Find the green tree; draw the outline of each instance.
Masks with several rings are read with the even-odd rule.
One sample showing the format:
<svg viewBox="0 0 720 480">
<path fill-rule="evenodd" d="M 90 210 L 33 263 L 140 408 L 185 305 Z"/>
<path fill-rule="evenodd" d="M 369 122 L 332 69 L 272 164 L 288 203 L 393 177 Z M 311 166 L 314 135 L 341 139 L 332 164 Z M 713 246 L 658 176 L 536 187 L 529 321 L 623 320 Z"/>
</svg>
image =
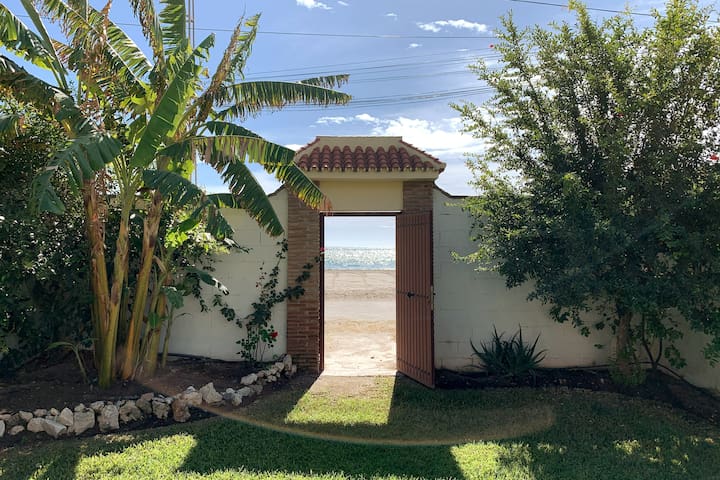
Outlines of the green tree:
<svg viewBox="0 0 720 480">
<path fill-rule="evenodd" d="M 203 81 L 214 34 L 192 47 L 185 32 L 186 16 L 184 0 L 163 0 L 158 13 L 152 0 L 133 0 L 129 2 L 152 52 L 150 59 L 109 17 L 110 2 L 98 12 L 85 1 L 44 0 L 42 12 L 58 22 L 69 37 L 65 43 L 50 40 L 36 10 L 29 1 L 22 1 L 38 32 L 34 33 L 1 5 L 0 44 L 19 55 L 55 72 L 74 71 L 79 85 L 77 103 L 91 120 L 103 119 L 101 125 L 122 148 L 117 152 L 100 149 L 110 157 L 93 163 L 94 155 L 88 155 L 89 170 L 81 170 L 90 250 L 96 336 L 101 385 L 108 385 L 112 378 L 122 305 L 131 305 L 124 341 L 121 372 L 122 378 L 132 378 L 138 369 L 142 334 L 157 334 L 157 325 L 150 324 L 167 315 L 148 315 L 148 301 L 155 313 L 166 311 L 166 299 L 157 289 L 167 286 L 168 278 L 153 283 L 153 269 L 172 270 L 156 255 L 163 211 L 191 211 L 177 227 L 178 231 L 191 229 L 203 220 L 213 235 L 220 239 L 231 237 L 232 230 L 219 212 L 222 207 L 242 207 L 273 235 L 282 234 L 282 227 L 266 196 L 245 163 L 257 162 L 289 187 L 298 197 L 314 206 L 324 199 L 318 188 L 291 162 L 295 152 L 265 140 L 234 122 L 267 108 L 280 108 L 288 103 L 303 102 L 323 105 L 348 102 L 349 96 L 330 89 L 347 81 L 345 76 L 319 77 L 300 82 L 244 82 L 243 73 L 257 30 L 257 17 L 240 19 L 217 68 L 207 82 Z M 230 185 L 230 195 L 207 195 L 188 180 L 197 154 L 217 169 Z M 134 209 L 143 217 L 143 237 L 137 276 L 131 282 L 128 278 L 128 222 Z M 106 269 L 104 225 L 109 198 L 120 205 L 119 226 L 110 274 Z M 12 76 L 0 71 L 0 84 L 25 92 Z M 18 67 L 14 76 L 48 85 Z M 52 191 L 49 178 L 36 189 L 42 195 Z M 148 370 L 153 370 L 157 355 L 150 359 Z M 56 201 L 49 205 L 59 211 L 62 205 Z M 53 91 L 65 92 L 63 85 L 56 85 Z M 110 173 L 112 190 L 104 183 Z M 58 58 L 52 64 L 45 58 Z"/>
<path fill-rule="evenodd" d="M 494 269 L 506 278 L 508 288 L 532 281 L 530 297 L 550 306 L 551 317 L 560 322 L 569 321 L 585 335 L 609 325 L 615 336 L 618 368 L 627 375 L 637 346 L 643 346 L 655 367 L 663 352 L 675 366 L 684 363 L 674 343 L 687 325 L 711 336 L 704 355 L 712 361 L 720 359 L 720 202 L 718 158 L 720 114 L 720 34 L 709 22 L 709 12 L 691 1 L 669 0 L 664 14 L 654 13 L 654 27 L 640 30 L 625 13 L 598 23 L 592 21 L 582 3 L 570 2 L 577 15 L 575 23 L 543 28 L 518 29 L 511 16 L 505 17 L 496 48 L 503 57 L 498 69 L 480 63 L 471 68 L 497 93 L 484 105 L 456 105 L 466 123 L 466 130 L 488 142 L 487 151 L 470 161 L 480 195 L 466 203 L 474 218 L 473 233 L 479 249 L 466 258 L 482 269 Z M 585 322 L 590 311 L 600 311 L 599 321 Z"/>
</svg>

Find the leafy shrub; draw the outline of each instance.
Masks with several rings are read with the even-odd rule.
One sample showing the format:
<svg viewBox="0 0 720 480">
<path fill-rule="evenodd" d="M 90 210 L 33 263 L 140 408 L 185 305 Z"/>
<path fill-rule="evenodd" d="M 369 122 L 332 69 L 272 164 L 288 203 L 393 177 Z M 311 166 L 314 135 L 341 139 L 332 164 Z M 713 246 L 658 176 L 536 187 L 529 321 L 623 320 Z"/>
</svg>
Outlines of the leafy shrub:
<svg viewBox="0 0 720 480">
<path fill-rule="evenodd" d="M 73 343 L 90 336 L 90 306 L 91 296 L 88 286 L 88 272 L 81 200 L 58 173 L 57 192 L 67 206 L 66 213 L 61 217 L 44 214 L 37 215 L 30 212 L 28 206 L 34 175 L 43 170 L 54 149 L 64 141 L 63 133 L 35 111 L 16 102 L 9 96 L 0 91 L 0 118 L 13 115 L 22 117 L 22 126 L 11 132 L 0 132 L 0 375 L 9 374 L 28 360 L 45 352 L 49 344 L 58 341 L 68 341 Z"/>
<path fill-rule="evenodd" d="M 521 328 L 508 339 L 504 339 L 504 333 L 499 335 L 495 327 L 491 341 L 481 343 L 479 350 L 471 341 L 471 345 L 475 355 L 479 357 L 483 363 L 487 372 L 491 374 L 514 377 L 519 377 L 531 374 L 539 367 L 539 363 L 545 358 L 544 350 L 536 351 L 539 334 L 532 344 L 526 344 L 523 339 Z"/>
</svg>

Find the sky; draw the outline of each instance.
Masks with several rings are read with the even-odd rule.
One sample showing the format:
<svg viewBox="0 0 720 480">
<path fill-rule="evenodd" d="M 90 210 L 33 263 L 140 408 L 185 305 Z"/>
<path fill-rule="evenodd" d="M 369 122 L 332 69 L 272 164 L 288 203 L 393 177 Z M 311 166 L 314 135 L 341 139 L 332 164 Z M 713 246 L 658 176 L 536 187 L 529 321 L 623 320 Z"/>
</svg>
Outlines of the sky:
<svg viewBox="0 0 720 480">
<path fill-rule="evenodd" d="M 495 62 L 494 37 L 500 17 L 511 12 L 521 27 L 573 19 L 563 0 L 263 0 L 232 1 L 200 0 L 195 3 L 195 38 L 198 43 L 212 32 L 216 35 L 215 49 L 211 54 L 211 65 L 218 60 L 238 19 L 260 13 L 259 33 L 245 72 L 247 79 L 295 81 L 320 75 L 350 74 L 349 83 L 339 89 L 353 96 L 350 105 L 325 108 L 305 105 L 290 106 L 280 111 L 264 113 L 247 121 L 244 126 L 272 141 L 296 149 L 310 142 L 318 135 L 381 135 L 402 136 L 405 141 L 437 157 L 448 165 L 436 183 L 453 196 L 474 194 L 469 182 L 472 176 L 465 165 L 468 154 L 482 154 L 484 142 L 461 132 L 463 123 L 450 103 L 468 101 L 481 104 L 490 94 L 468 69 L 468 65 L 480 58 Z M 639 13 L 633 17 L 639 26 L 650 25 L 653 19 L 645 15 L 653 8 L 662 8 L 664 0 L 586 0 L 592 15 L 599 19 L 611 14 L 599 10 L 629 10 Z M 126 0 L 114 0 L 110 18 L 123 26 L 139 45 L 144 45 L 140 30 L 135 24 Z M 228 191 L 220 178 L 209 166 L 200 164 L 196 181 L 210 192 Z M 279 186 L 275 180 L 254 169 L 266 191 L 273 191 Z M 23 12 L 19 0 L 3 0 L 4 4 L 18 14 Z M 717 1 L 703 0 L 700 4 L 716 6 Z M 106 2 L 90 1 L 98 9 Z"/>
</svg>

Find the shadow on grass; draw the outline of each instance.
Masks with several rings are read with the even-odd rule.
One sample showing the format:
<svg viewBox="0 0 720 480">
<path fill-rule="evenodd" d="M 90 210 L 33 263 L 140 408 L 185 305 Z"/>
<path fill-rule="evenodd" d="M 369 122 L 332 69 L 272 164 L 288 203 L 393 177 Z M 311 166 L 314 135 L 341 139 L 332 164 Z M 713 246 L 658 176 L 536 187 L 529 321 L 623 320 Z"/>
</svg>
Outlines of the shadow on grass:
<svg viewBox="0 0 720 480">
<path fill-rule="evenodd" d="M 385 421 L 339 425 L 322 419 L 312 424 L 312 415 L 303 418 L 305 434 L 288 433 L 244 422 L 218 418 L 134 435 L 49 443 L 37 449 L 17 448 L 11 459 L 0 456 L 0 478 L 174 478 L 181 476 L 249 476 L 332 475 L 368 478 L 384 477 L 548 479 L 644 479 L 719 478 L 716 465 L 720 465 L 720 435 L 716 429 L 691 422 L 666 409 L 615 395 L 514 391 L 432 392 L 399 380 L 394 386 Z M 468 412 L 490 412 L 485 422 L 497 425 L 496 434 L 508 423 L 507 435 L 489 441 L 467 442 L 463 440 L 435 445 L 412 445 L 412 441 L 427 438 L 445 415 L 449 427 L 437 432 L 440 437 L 464 422 L 472 422 Z M 288 419 L 308 391 L 310 384 L 279 392 L 284 400 L 276 402 L 271 396 L 256 404 L 266 418 Z M 554 413 L 552 425 L 529 432 L 519 432 L 512 424 L 521 422 L 526 403 L 546 404 Z M 497 413 L 500 405 L 523 414 L 514 419 Z M 328 440 L 332 434 L 358 437 L 356 442 Z M 395 445 L 380 444 L 385 438 L 402 439 Z M 528 417 L 525 422 L 539 426 L 545 424 Z M 477 428 L 492 434 L 479 423 Z"/>
</svg>

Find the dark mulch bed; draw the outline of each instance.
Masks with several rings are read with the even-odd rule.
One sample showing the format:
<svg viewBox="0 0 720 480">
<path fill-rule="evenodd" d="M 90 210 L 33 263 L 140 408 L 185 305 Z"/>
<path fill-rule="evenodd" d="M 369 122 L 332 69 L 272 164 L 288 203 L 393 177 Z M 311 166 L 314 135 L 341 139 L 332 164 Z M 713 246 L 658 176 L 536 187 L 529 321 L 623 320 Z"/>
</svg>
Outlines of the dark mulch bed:
<svg viewBox="0 0 720 480">
<path fill-rule="evenodd" d="M 160 371 L 156 377 L 147 381 L 116 382 L 110 389 L 100 389 L 95 385 L 88 385 L 83 382 L 78 369 L 72 358 L 66 358 L 62 363 L 54 364 L 39 362 L 26 366 L 12 377 L 0 379 L 0 413 L 14 412 L 20 409 L 30 411 L 39 408 L 72 408 L 80 403 L 88 404 L 97 400 L 118 400 L 134 398 L 151 391 L 169 396 L 179 393 L 192 384 L 197 389 L 212 381 L 217 391 L 222 392 L 228 387 L 237 388 L 240 384 L 241 377 L 257 370 L 244 362 L 227 362 L 198 358 L 176 358 L 168 362 L 167 368 Z"/>
<path fill-rule="evenodd" d="M 626 395 L 656 401 L 685 410 L 697 417 L 716 425 L 720 425 L 720 398 L 710 392 L 692 385 L 683 380 L 659 371 L 648 371 L 646 380 L 643 384 L 635 386 L 620 385 L 613 382 L 607 369 L 587 369 L 540 369 L 532 376 L 516 379 L 488 375 L 484 373 L 461 373 L 442 370 L 437 372 L 437 387 L 442 388 L 502 388 L 523 387 L 546 388 L 566 388 L 620 393 Z"/>
<path fill-rule="evenodd" d="M 223 393 L 227 387 L 238 388 L 242 377 L 261 368 L 242 362 L 230 362 L 201 358 L 186 358 L 176 357 L 150 381 L 116 382 L 110 389 L 100 389 L 95 385 L 84 384 L 73 357 L 67 357 L 55 365 L 48 359 L 31 363 L 8 378 L 0 378 L 0 413 L 13 413 L 19 410 L 32 411 L 39 408 L 73 408 L 80 403 L 87 405 L 97 400 L 112 401 L 137 398 L 144 393 L 151 392 L 171 396 L 181 392 L 191 385 L 197 389 L 212 381 L 217 391 Z M 17 437 L 6 435 L 0 439 L 0 451 L 13 445 L 28 445 L 51 440 L 43 434 L 29 434 L 25 432 Z M 160 420 L 151 415 L 142 420 L 128 424 L 121 424 L 120 432 L 164 426 L 174 423 L 172 419 Z M 213 416 L 224 408 L 235 408 L 230 406 L 208 410 L 191 408 L 191 422 Z M 284 381 L 264 385 L 267 392 L 281 387 Z M 92 428 L 81 436 L 92 436 L 98 433 Z"/>
</svg>

